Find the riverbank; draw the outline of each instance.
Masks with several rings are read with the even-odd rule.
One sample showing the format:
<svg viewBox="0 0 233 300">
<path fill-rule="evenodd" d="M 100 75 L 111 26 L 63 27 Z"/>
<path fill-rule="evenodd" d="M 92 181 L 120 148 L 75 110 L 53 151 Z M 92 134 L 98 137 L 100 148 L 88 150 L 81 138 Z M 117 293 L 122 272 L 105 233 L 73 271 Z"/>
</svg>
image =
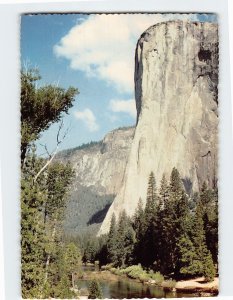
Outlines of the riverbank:
<svg viewBox="0 0 233 300">
<path fill-rule="evenodd" d="M 193 292 L 209 293 L 212 295 L 217 295 L 218 293 L 219 282 L 219 278 L 215 277 L 213 281 L 209 282 L 205 282 L 205 281 L 204 277 L 201 277 L 197 278 L 188 280 L 180 281 L 177 282 L 175 287 L 177 291 L 185 292 L 188 291 L 190 292 L 195 291 Z"/>
<path fill-rule="evenodd" d="M 161 274 L 160 276 L 156 273 L 152 274 L 148 274 L 145 277 L 145 273 L 140 278 L 132 278 L 132 274 L 128 273 L 124 270 L 114 268 L 110 268 L 106 269 L 104 266 L 104 270 L 87 272 L 84 273 L 82 279 L 87 280 L 91 280 L 95 279 L 100 280 L 104 280 L 114 282 L 118 281 L 120 279 L 124 279 L 131 280 L 135 282 L 141 283 L 144 285 L 153 286 L 157 286 L 169 291 L 175 292 L 186 293 L 190 293 L 201 296 L 214 296 L 218 294 L 218 290 L 219 282 L 218 278 L 216 278 L 211 282 L 205 282 L 204 278 L 202 277 L 186 280 L 179 281 L 169 280 L 165 280 Z"/>
</svg>

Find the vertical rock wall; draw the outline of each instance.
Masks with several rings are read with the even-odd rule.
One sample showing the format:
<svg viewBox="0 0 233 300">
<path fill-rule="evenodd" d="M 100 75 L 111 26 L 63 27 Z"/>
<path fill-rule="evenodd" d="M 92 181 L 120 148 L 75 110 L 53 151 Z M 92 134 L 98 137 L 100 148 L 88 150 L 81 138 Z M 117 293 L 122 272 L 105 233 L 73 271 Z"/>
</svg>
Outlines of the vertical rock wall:
<svg viewBox="0 0 233 300">
<path fill-rule="evenodd" d="M 110 221 L 113 211 L 117 218 L 121 210 L 125 209 L 128 215 L 132 216 L 136 208 L 140 196 L 145 204 L 148 178 L 150 171 L 154 172 L 158 186 L 164 172 L 168 178 L 173 167 L 178 168 L 187 191 L 198 190 L 205 179 L 210 187 L 217 185 L 218 111 L 218 29 L 216 24 L 210 23 L 179 21 L 172 21 L 154 25 L 144 32 L 138 42 L 135 57 L 135 93 L 137 112 L 137 124 L 129 158 L 124 177 L 124 182 L 122 187 L 109 210 L 100 230 L 99 234 L 105 233 L 109 230 Z"/>
</svg>

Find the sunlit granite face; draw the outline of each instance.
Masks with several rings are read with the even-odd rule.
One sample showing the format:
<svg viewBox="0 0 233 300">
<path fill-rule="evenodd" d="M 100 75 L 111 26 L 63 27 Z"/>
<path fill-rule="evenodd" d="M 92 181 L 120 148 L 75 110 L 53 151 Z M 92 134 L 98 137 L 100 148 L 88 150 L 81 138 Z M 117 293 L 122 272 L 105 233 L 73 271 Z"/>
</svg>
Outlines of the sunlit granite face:
<svg viewBox="0 0 233 300">
<path fill-rule="evenodd" d="M 138 42 L 135 57 L 135 92 L 137 112 L 137 124 L 124 177 L 122 186 L 108 212 L 99 232 L 99 235 L 108 232 L 111 217 L 114 212 L 117 218 L 124 208 L 128 215 L 132 216 L 137 206 L 140 197 L 145 204 L 148 178 L 151 171 L 155 174 L 156 182 L 158 187 L 163 174 L 169 177 L 173 167 L 178 168 L 187 191 L 193 190 L 198 191 L 204 180 L 211 188 L 217 185 L 218 112 L 218 29 L 216 24 L 184 21 L 172 21 L 154 25 L 142 34 Z"/>
</svg>

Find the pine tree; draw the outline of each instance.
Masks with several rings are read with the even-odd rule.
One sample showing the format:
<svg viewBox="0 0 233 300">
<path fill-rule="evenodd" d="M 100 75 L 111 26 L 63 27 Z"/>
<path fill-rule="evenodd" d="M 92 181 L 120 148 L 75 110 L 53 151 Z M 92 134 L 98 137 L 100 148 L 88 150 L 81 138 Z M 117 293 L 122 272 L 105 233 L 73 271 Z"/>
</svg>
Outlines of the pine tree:
<svg viewBox="0 0 233 300">
<path fill-rule="evenodd" d="M 100 285 L 97 280 L 92 280 L 90 283 L 88 290 L 89 290 L 89 294 L 88 299 L 102 299 L 103 297 L 102 291 Z"/>
<path fill-rule="evenodd" d="M 69 276 L 65 273 L 63 273 L 58 283 L 54 288 L 54 297 L 60 299 L 74 299 L 76 295 L 75 294 L 71 289 L 70 286 L 70 281 Z"/>
<path fill-rule="evenodd" d="M 184 278 L 192 276 L 198 275 L 197 269 L 198 270 L 199 270 L 201 266 L 201 265 L 196 253 L 195 248 L 190 238 L 187 234 L 183 234 L 180 238 L 179 243 L 178 241 L 179 257 L 180 273 Z"/>
<path fill-rule="evenodd" d="M 135 237 L 134 254 L 133 253 L 134 258 L 134 262 L 135 264 L 142 263 L 143 259 L 143 251 L 145 244 L 144 246 L 145 229 L 146 231 L 145 217 L 142 200 L 140 197 L 137 208 L 133 217 L 133 220 L 132 225 L 135 232 Z"/>
<path fill-rule="evenodd" d="M 71 87 L 66 90 L 59 87 L 50 85 L 39 88 L 38 89 L 36 83 L 40 78 L 39 73 L 35 70 L 22 70 L 21 75 L 21 260 L 22 266 L 21 271 L 22 293 L 23 298 L 40 298 L 54 296 L 54 287 L 59 279 L 57 276 L 57 265 L 58 245 L 62 245 L 61 234 L 61 217 L 65 207 L 66 195 L 71 178 L 71 168 L 57 163 L 51 164 L 51 160 L 47 160 L 36 157 L 35 153 L 36 149 L 34 143 L 40 136 L 42 132 L 49 128 L 50 125 L 61 120 L 63 113 L 67 113 L 73 102 L 78 90 Z M 63 283 L 67 280 L 63 279 Z"/>
<path fill-rule="evenodd" d="M 157 195 L 156 194 L 156 187 L 154 174 L 152 171 L 149 176 L 148 182 L 147 195 L 145 210 L 145 219 L 148 224 L 149 224 L 151 220 L 154 216 L 156 208 Z"/>
<path fill-rule="evenodd" d="M 107 258 L 108 262 L 115 264 L 117 263 L 117 250 L 118 252 L 117 245 L 117 231 L 116 218 L 114 212 L 112 215 L 110 226 L 110 228 L 107 241 Z"/>
<path fill-rule="evenodd" d="M 146 204 L 144 214 L 145 227 L 145 231 L 143 239 L 144 246 L 142 250 L 142 258 L 143 256 L 142 264 L 147 267 L 152 266 L 154 263 L 156 259 L 157 255 L 157 221 L 157 216 L 156 212 L 158 204 L 158 197 L 156 193 L 156 189 L 154 173 L 152 171 L 149 176 L 148 182 L 147 195 Z"/>
<path fill-rule="evenodd" d="M 136 238 L 139 238 L 139 236 L 142 232 L 144 229 L 144 221 L 143 223 L 144 217 L 144 212 L 142 200 L 140 197 L 135 213 L 133 217 L 133 228 L 135 232 L 136 236 Z"/>
<path fill-rule="evenodd" d="M 119 266 L 124 267 L 127 263 L 132 261 L 132 256 L 134 247 L 135 239 L 135 233 L 132 227 L 131 222 L 126 213 L 124 209 L 120 214 L 119 218 L 117 234 L 117 245 L 116 243 L 117 251 L 117 264 L 115 265 Z"/>
<path fill-rule="evenodd" d="M 169 253 L 167 253 L 166 240 L 167 242 L 167 232 L 165 231 L 166 225 L 165 219 L 167 212 L 169 197 L 169 186 L 164 173 L 161 181 L 158 198 L 157 217 L 158 222 L 157 223 L 157 256 L 156 261 L 157 259 L 157 263 L 156 271 L 161 271 L 159 272 L 165 273 L 165 265 L 166 257 L 168 257 Z"/>
<path fill-rule="evenodd" d="M 194 225 L 192 234 L 193 244 L 195 248 L 196 255 L 198 260 L 196 274 L 200 275 L 205 277 L 207 281 L 211 281 L 214 277 L 216 272 L 215 269 L 210 251 L 207 249 L 206 242 L 204 227 L 203 216 L 203 207 L 201 202 L 200 200 L 197 206 L 194 221 Z"/>
<path fill-rule="evenodd" d="M 187 233 L 189 226 L 189 214 L 188 199 L 186 194 L 184 190 L 183 184 L 180 177 L 179 171 L 175 168 L 173 168 L 170 178 L 169 193 L 168 199 L 164 203 L 163 221 L 164 223 L 163 238 L 165 250 L 164 257 L 165 264 L 164 269 L 165 273 L 175 272 L 175 277 L 179 277 L 181 265 L 180 263 L 179 256 L 180 250 L 178 246 L 181 238 L 183 234 Z"/>
<path fill-rule="evenodd" d="M 34 150 L 28 159 L 22 170 L 21 177 L 21 276 L 22 294 L 23 298 L 37 298 L 41 293 L 41 287 L 43 283 L 44 273 L 43 263 L 44 255 L 44 246 L 46 242 L 44 231 L 44 225 L 42 221 L 42 208 L 47 196 L 45 186 L 45 181 L 43 177 L 36 183 L 33 182 L 34 175 L 40 166 L 40 162 L 36 158 Z"/>
<path fill-rule="evenodd" d="M 69 243 L 64 247 L 62 261 L 63 259 L 64 270 L 62 272 L 68 274 L 73 280 L 73 274 L 74 272 L 79 270 L 81 265 L 81 255 L 80 251 L 77 246 L 73 243 Z M 72 281 L 72 285 L 74 288 L 74 284 Z"/>
<path fill-rule="evenodd" d="M 207 248 L 209 249 L 213 258 L 215 264 L 217 264 L 218 256 L 218 195 L 217 191 L 212 190 L 208 188 L 206 182 L 204 182 L 201 190 L 200 197 L 200 201 L 202 205 L 203 209 L 203 216 L 204 226 L 206 241 Z"/>
</svg>

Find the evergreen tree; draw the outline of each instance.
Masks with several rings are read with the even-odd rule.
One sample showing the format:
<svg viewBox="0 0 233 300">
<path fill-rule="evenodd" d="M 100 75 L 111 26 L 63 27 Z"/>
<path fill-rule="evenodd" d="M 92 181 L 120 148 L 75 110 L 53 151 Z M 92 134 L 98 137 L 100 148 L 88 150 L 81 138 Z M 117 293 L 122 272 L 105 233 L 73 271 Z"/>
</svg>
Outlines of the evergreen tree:
<svg viewBox="0 0 233 300">
<path fill-rule="evenodd" d="M 218 198 L 217 191 L 212 190 L 208 188 L 206 182 L 204 182 L 201 190 L 200 197 L 200 201 L 203 208 L 203 216 L 204 226 L 206 241 L 207 248 L 209 249 L 213 258 L 214 263 L 217 264 L 218 256 Z"/>
<path fill-rule="evenodd" d="M 145 210 L 145 219 L 148 225 L 154 216 L 156 208 L 156 203 L 157 199 L 156 190 L 155 179 L 154 174 L 152 171 L 149 176 L 148 182 L 147 195 Z"/>
<path fill-rule="evenodd" d="M 210 251 L 207 249 L 206 242 L 204 227 L 203 216 L 203 207 L 201 201 L 200 201 L 197 206 L 194 221 L 194 225 L 192 234 L 193 244 L 195 248 L 196 256 L 198 260 L 196 264 L 197 269 L 196 270 L 196 275 L 200 275 L 205 277 L 207 281 L 211 281 L 214 277 L 216 272 L 215 269 Z"/>
<path fill-rule="evenodd" d="M 117 231 L 116 218 L 114 212 L 112 215 L 111 221 L 110 228 L 107 241 L 107 256 L 108 262 L 110 262 L 114 264 L 117 264 L 117 250 L 118 252 L 117 245 Z"/>
<path fill-rule="evenodd" d="M 65 246 L 63 252 L 63 256 L 62 258 L 64 267 L 63 272 L 64 273 L 68 274 L 72 279 L 73 280 L 73 273 L 79 270 L 81 265 L 81 255 L 80 251 L 77 246 L 73 243 L 69 243 L 69 244 Z M 73 288 L 74 286 L 73 282 L 72 281 Z"/>
<path fill-rule="evenodd" d="M 44 231 L 44 225 L 41 220 L 42 212 L 42 208 L 47 196 L 46 191 L 44 178 L 42 178 L 36 183 L 33 182 L 34 173 L 40 168 L 40 162 L 36 159 L 34 151 L 33 152 L 22 170 L 21 181 L 21 276 L 22 294 L 23 298 L 37 298 L 41 293 L 41 287 L 43 282 L 44 276 L 43 262 L 44 256 L 44 246 L 46 242 Z"/>
<path fill-rule="evenodd" d="M 154 173 L 152 171 L 149 176 L 148 182 L 147 195 L 146 204 L 144 214 L 144 221 L 145 231 L 143 239 L 142 258 L 142 265 L 148 267 L 153 265 L 156 259 L 157 255 L 157 216 L 156 212 L 158 203 L 158 197 L 156 193 L 156 189 Z"/>
<path fill-rule="evenodd" d="M 119 218 L 117 234 L 117 241 L 116 246 L 117 252 L 117 258 L 116 265 L 118 266 L 122 266 L 124 267 L 126 263 L 132 261 L 132 257 L 135 240 L 135 233 L 132 227 L 130 219 L 127 216 L 125 210 L 123 210 L 120 214 Z"/>
<path fill-rule="evenodd" d="M 134 263 L 139 264 L 137 263 L 142 263 L 143 259 L 143 251 L 145 244 L 144 246 L 145 229 L 146 231 L 145 216 L 142 201 L 142 200 L 140 197 L 137 208 L 133 217 L 132 225 L 135 232 L 135 236 L 134 255 L 133 253 L 134 259 Z"/>
<path fill-rule="evenodd" d="M 144 229 L 145 225 L 143 221 L 144 219 L 144 212 L 142 200 L 140 197 L 137 208 L 133 217 L 133 228 L 135 232 L 136 236 L 137 240 Z"/>
<path fill-rule="evenodd" d="M 199 270 L 201 266 L 200 262 L 198 259 L 197 254 L 195 250 L 195 248 L 191 240 L 187 234 L 183 234 L 180 238 L 179 243 L 178 241 L 179 256 L 178 260 L 179 258 L 180 273 L 184 278 L 197 275 L 197 270 Z"/>
<path fill-rule="evenodd" d="M 169 254 L 167 251 L 166 243 L 167 239 L 167 232 L 165 231 L 166 225 L 165 219 L 169 202 L 168 204 L 169 198 L 169 186 L 164 173 L 161 181 L 159 193 L 158 198 L 159 200 L 157 210 L 157 246 L 156 244 L 157 249 L 156 268 L 155 266 L 156 271 L 161 271 L 159 272 L 165 273 L 166 271 L 165 261 Z"/>
<path fill-rule="evenodd" d="M 90 283 L 88 290 L 89 290 L 89 294 L 88 299 L 102 299 L 103 297 L 102 291 L 100 285 L 97 280 L 92 280 Z"/>
<path fill-rule="evenodd" d="M 55 298 L 64 299 L 71 299 L 75 298 L 76 295 L 75 294 L 71 289 L 70 286 L 70 281 L 69 276 L 65 273 L 63 273 L 58 283 L 54 288 L 54 296 Z"/>
<path fill-rule="evenodd" d="M 33 142 L 39 138 L 41 133 L 48 129 L 50 125 L 61 120 L 63 113 L 68 113 L 69 108 L 71 108 L 75 99 L 75 97 L 78 93 L 78 89 L 70 87 L 66 90 L 60 87 L 53 85 L 48 85 L 37 88 L 37 83 L 41 78 L 41 77 L 37 69 L 31 69 L 27 70 L 21 70 L 21 164 L 23 165 L 27 151 L 32 142 Z"/>
<path fill-rule="evenodd" d="M 165 249 L 164 258 L 165 264 L 163 268 L 166 273 L 170 273 L 175 272 L 175 277 L 178 277 L 180 273 L 181 263 L 179 259 L 179 255 L 180 251 L 179 246 L 179 241 L 182 237 L 182 235 L 187 233 L 189 226 L 190 216 L 189 214 L 188 199 L 185 193 L 179 172 L 176 168 L 173 168 L 170 178 L 169 195 L 164 204 L 163 219 L 163 240 Z"/>
<path fill-rule="evenodd" d="M 107 264 L 108 262 L 108 257 L 107 240 L 107 235 L 101 235 L 98 239 L 99 244 L 99 248 L 96 256 L 96 260 L 100 261 L 99 262 L 99 265 L 102 266 Z"/>
<path fill-rule="evenodd" d="M 56 163 L 51 164 L 51 160 L 47 160 L 36 157 L 35 153 L 36 149 L 33 143 L 39 138 L 41 133 L 50 127 L 50 125 L 60 120 L 63 113 L 67 113 L 72 104 L 78 89 L 70 88 L 66 90 L 51 85 L 40 88 L 36 88 L 36 82 L 41 78 L 36 70 L 22 71 L 21 73 L 21 258 L 22 266 L 21 271 L 22 293 L 23 298 L 40 298 L 54 296 L 54 287 L 60 279 L 58 278 L 57 273 L 58 266 L 57 263 L 58 248 L 62 245 L 61 232 L 61 219 L 65 206 L 66 196 L 72 175 L 71 167 Z"/>
</svg>

